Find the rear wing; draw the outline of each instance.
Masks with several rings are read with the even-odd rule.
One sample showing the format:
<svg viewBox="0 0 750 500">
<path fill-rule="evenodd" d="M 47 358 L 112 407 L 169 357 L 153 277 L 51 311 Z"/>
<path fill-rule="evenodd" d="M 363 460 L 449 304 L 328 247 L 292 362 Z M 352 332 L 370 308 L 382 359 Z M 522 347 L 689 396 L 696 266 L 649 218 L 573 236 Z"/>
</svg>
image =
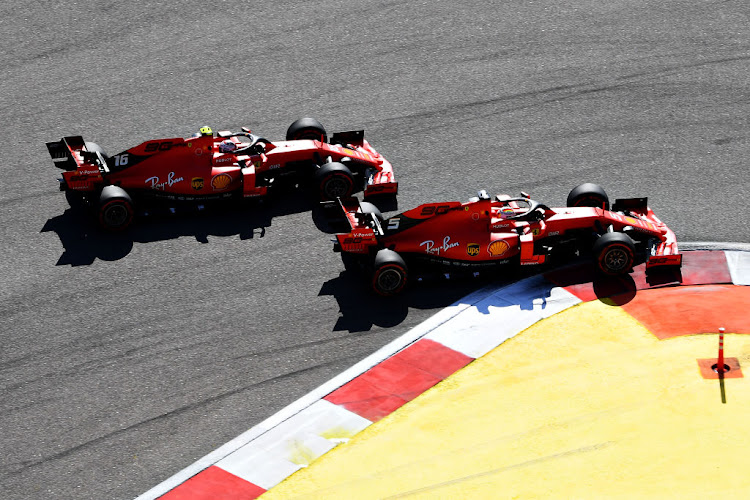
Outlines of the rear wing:
<svg viewBox="0 0 750 500">
<path fill-rule="evenodd" d="M 364 142 L 364 130 L 352 130 L 354 131 L 335 132 L 331 137 L 330 142 L 331 144 L 354 145 L 361 146 Z"/>
<path fill-rule="evenodd" d="M 339 197 L 338 202 L 340 209 L 347 219 L 351 231 L 357 231 L 367 229 L 372 229 L 374 234 L 381 237 L 384 233 L 380 221 L 376 215 L 372 213 L 363 211 L 358 199 L 354 197 L 343 199 Z"/>
<path fill-rule="evenodd" d="M 50 155 L 56 167 L 66 171 L 73 171 L 81 167 L 88 165 L 92 165 L 98 167 L 102 173 L 108 171 L 107 163 L 105 158 L 100 151 L 88 151 L 85 140 L 80 136 L 68 136 L 59 141 L 46 143 Z"/>
<path fill-rule="evenodd" d="M 358 198 L 349 198 L 343 199 L 339 198 L 338 203 L 339 213 L 344 215 L 348 224 L 349 232 L 336 235 L 336 241 L 334 247 L 334 251 L 340 251 L 352 253 L 368 253 L 370 247 L 377 245 L 377 237 L 383 236 L 384 232 L 379 218 L 373 213 L 363 211 Z"/>
</svg>

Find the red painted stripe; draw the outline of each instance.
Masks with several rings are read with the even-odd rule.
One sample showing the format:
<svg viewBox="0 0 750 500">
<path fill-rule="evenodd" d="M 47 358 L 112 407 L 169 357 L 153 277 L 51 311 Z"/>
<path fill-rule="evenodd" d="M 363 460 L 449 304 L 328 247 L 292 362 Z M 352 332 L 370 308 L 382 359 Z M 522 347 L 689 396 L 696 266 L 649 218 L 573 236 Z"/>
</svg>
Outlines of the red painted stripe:
<svg viewBox="0 0 750 500">
<path fill-rule="evenodd" d="M 683 254 L 682 285 L 722 284 L 721 283 L 731 284 L 732 280 L 726 257 L 724 251 L 690 251 Z"/>
<path fill-rule="evenodd" d="M 159 498 L 166 500 L 252 500 L 263 494 L 266 490 L 226 471 L 216 466 L 211 466 L 170 491 Z"/>
<path fill-rule="evenodd" d="M 668 285 L 694 285 L 732 283 L 724 251 L 689 251 L 683 253 L 683 263 L 680 275 L 668 272 L 658 273 L 647 276 L 645 272 L 645 265 L 636 266 L 630 274 L 624 276 L 606 277 L 597 273 L 593 265 L 588 263 L 552 271 L 544 275 L 545 279 L 558 286 L 562 287 L 583 301 L 589 301 L 611 297 L 619 305 L 631 300 L 637 291 Z"/>
<path fill-rule="evenodd" d="M 325 397 L 329 402 L 339 405 L 373 422 L 380 420 L 470 362 L 471 358 L 431 340 L 422 339 L 377 365 Z"/>
<path fill-rule="evenodd" d="M 719 327 L 724 327 L 726 332 L 750 334 L 750 315 L 746 312 L 750 301 L 750 287 L 727 285 L 701 285 L 703 286 L 673 287 L 641 291 L 621 307 L 659 338 L 663 339 L 677 336 L 704 333 L 718 333 Z"/>
<path fill-rule="evenodd" d="M 396 354 L 402 359 L 402 360 L 443 380 L 475 359 L 464 354 L 447 347 L 442 344 L 429 339 L 422 339 Z"/>
</svg>

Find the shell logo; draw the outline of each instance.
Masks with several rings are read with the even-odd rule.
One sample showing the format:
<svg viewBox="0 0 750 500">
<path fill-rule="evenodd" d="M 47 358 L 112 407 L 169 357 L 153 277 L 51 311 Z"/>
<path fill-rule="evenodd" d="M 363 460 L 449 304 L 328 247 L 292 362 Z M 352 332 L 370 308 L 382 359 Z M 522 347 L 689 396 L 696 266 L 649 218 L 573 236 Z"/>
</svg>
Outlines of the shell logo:
<svg viewBox="0 0 750 500">
<path fill-rule="evenodd" d="M 488 249 L 488 253 L 492 256 L 496 256 L 498 257 L 503 255 L 509 250 L 509 245 L 506 241 L 502 240 L 498 240 L 489 244 Z"/>
<path fill-rule="evenodd" d="M 226 189 L 231 183 L 232 179 L 230 175 L 225 173 L 220 174 L 216 175 L 212 178 L 211 184 L 214 190 L 218 191 Z"/>
</svg>

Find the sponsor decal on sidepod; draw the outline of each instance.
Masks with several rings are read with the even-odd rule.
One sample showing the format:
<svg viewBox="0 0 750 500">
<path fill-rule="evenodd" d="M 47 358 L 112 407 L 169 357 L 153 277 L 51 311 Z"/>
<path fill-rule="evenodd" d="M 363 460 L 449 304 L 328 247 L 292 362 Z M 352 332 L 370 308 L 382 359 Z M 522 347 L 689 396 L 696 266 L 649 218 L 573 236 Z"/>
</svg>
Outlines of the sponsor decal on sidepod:
<svg viewBox="0 0 750 500">
<path fill-rule="evenodd" d="M 509 249 L 509 245 L 506 241 L 502 240 L 498 240 L 489 244 L 488 249 L 488 253 L 492 256 L 501 256 L 505 254 Z"/>
<path fill-rule="evenodd" d="M 146 179 L 145 183 L 153 189 L 158 190 L 164 190 L 168 186 L 170 187 L 179 182 L 183 181 L 185 179 L 182 177 L 174 177 L 176 176 L 175 172 L 170 172 L 166 181 L 161 182 L 159 176 L 154 176 Z"/>
<path fill-rule="evenodd" d="M 217 191 L 223 190 L 227 188 L 231 184 L 232 180 L 231 175 L 224 173 L 216 175 L 212 178 L 211 184 L 213 189 Z"/>
<path fill-rule="evenodd" d="M 442 246 L 435 246 L 435 242 L 432 240 L 428 240 L 424 241 L 419 245 L 425 247 L 425 252 L 429 254 L 439 255 L 442 251 L 446 251 L 457 246 L 459 246 L 459 242 L 451 242 L 450 236 L 445 236 L 443 242 Z"/>
</svg>

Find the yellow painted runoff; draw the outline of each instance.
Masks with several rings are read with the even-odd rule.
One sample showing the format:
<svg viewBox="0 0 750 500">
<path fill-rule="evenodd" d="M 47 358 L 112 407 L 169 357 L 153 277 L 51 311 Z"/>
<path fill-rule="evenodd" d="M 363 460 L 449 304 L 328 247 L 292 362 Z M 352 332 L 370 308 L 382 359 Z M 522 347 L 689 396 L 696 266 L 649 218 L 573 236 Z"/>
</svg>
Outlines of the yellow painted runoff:
<svg viewBox="0 0 750 500">
<path fill-rule="evenodd" d="M 665 498 L 750 497 L 750 478 L 746 463 L 750 455 L 750 385 L 747 378 L 709 380 L 702 377 L 696 359 L 717 357 L 717 335 L 699 335 L 659 340 L 620 308 L 595 301 L 579 305 L 534 325 L 324 456 L 262 495 L 262 499 L 321 498 L 361 499 L 550 498 Z M 726 334 L 725 356 L 735 357 L 750 376 L 750 336 Z"/>
</svg>

